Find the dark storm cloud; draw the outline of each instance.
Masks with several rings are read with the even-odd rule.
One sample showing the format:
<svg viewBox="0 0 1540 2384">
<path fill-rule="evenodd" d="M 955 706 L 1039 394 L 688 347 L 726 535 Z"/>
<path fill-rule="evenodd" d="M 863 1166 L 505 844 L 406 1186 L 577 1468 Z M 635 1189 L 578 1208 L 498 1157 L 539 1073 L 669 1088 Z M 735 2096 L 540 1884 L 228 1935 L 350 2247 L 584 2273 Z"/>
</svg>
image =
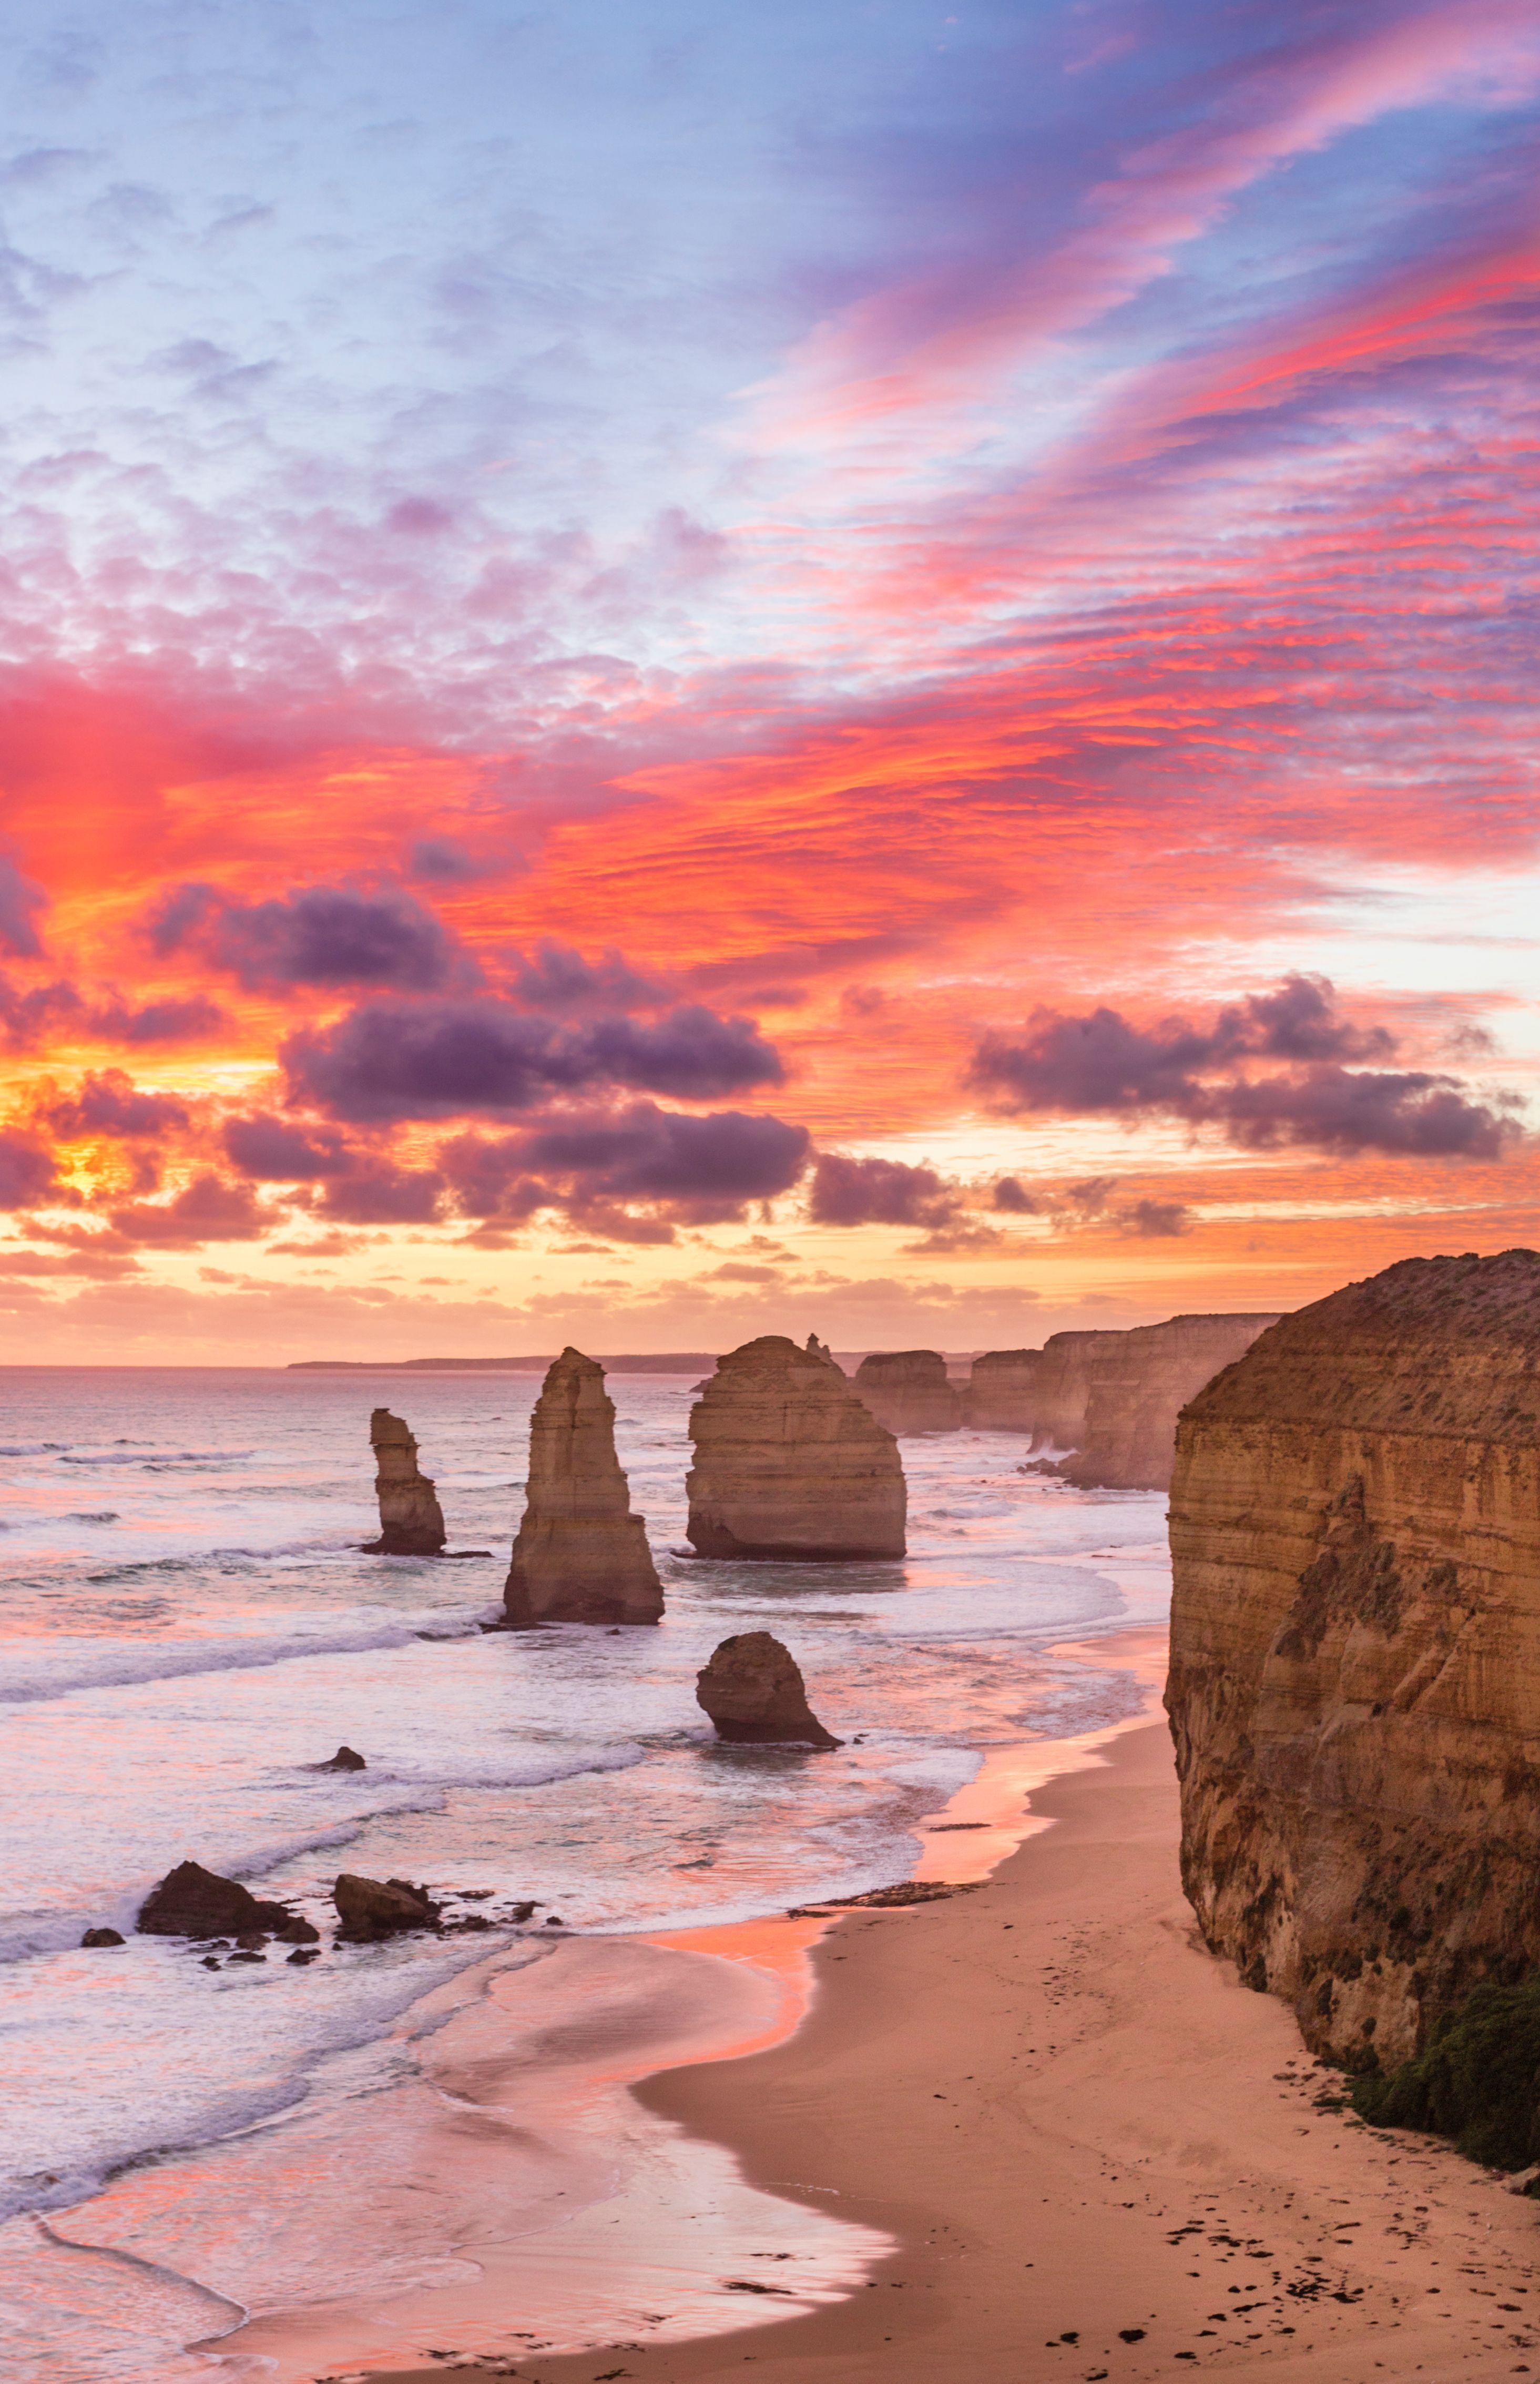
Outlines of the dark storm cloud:
<svg viewBox="0 0 1540 2384">
<path fill-rule="evenodd" d="M 340 1120 L 365 1122 L 518 1111 L 552 1098 L 613 1086 L 700 1101 L 781 1080 L 780 1060 L 747 1018 L 723 1018 L 700 1006 L 685 1007 L 651 1024 L 618 1015 L 568 1029 L 491 999 L 406 1004 L 365 1004 L 330 1029 L 292 1037 L 280 1052 L 292 1092 Z"/>
</svg>

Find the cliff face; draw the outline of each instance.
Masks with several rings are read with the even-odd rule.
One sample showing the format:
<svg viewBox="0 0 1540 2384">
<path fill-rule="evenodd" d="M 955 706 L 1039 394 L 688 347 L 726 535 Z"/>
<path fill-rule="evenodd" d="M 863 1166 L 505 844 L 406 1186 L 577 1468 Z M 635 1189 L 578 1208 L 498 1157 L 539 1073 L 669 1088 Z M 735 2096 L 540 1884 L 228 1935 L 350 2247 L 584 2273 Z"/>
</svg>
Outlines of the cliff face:
<svg viewBox="0 0 1540 2384">
<path fill-rule="evenodd" d="M 630 1512 L 628 1485 L 616 1456 L 614 1434 L 615 1408 L 603 1388 L 603 1369 L 570 1347 L 551 1365 L 531 1417 L 529 1466 L 526 1509 L 514 1548 L 505 1592 L 507 1621 L 517 1629 L 555 1621 L 609 1625 L 656 1622 L 664 1611 L 664 1594 L 650 1553 L 643 1520 Z"/>
<path fill-rule="evenodd" d="M 689 1431 L 696 1459 L 688 1478 L 689 1542 L 702 1556 L 813 1561 L 902 1557 L 907 1493 L 894 1437 L 871 1416 L 848 1378 L 814 1341 L 802 1350 L 787 1337 L 771 1335 L 751 1342 L 722 1360 L 691 1411 Z"/>
<path fill-rule="evenodd" d="M 987 1352 L 974 1359 L 964 1402 L 965 1420 L 973 1429 L 1031 1434 L 1034 1429 L 1035 1388 L 1044 1355 L 1040 1348 Z"/>
<path fill-rule="evenodd" d="M 1196 1398 L 1181 1419 L 1170 1509 L 1174 1582 L 1169 1710 L 1182 1784 L 1184 1882 L 1210 1946 L 1236 1960 L 1247 1982 L 1291 1999 L 1310 2045 L 1360 2070 L 1393 2065 L 1418 2048 L 1433 2018 L 1486 1978 L 1509 1981 L 1540 1965 L 1540 1256 L 1518 1249 L 1495 1258 L 1411 1260 L 1281 1321 Z"/>
<path fill-rule="evenodd" d="M 1104 1345 L 1114 1345 L 1127 1336 L 1115 1332 L 1066 1332 L 1050 1336 L 1040 1350 L 988 1352 L 974 1360 L 966 1415 L 973 1428 L 1029 1434 L 1033 1447 L 1075 1447 L 1080 1444 L 1097 1356 Z"/>
<path fill-rule="evenodd" d="M 1172 1480 L 1177 1414 L 1214 1375 L 1239 1359 L 1261 1333 L 1279 1320 L 1275 1314 L 1233 1314 L 1179 1316 L 1158 1325 L 1092 1336 L 1098 1345 L 1084 1360 L 1085 1400 L 1075 1454 L 1059 1467 L 1062 1478 L 1083 1487 L 1166 1488 Z"/>
<path fill-rule="evenodd" d="M 417 1459 L 417 1445 L 406 1423 L 385 1409 L 376 1409 L 371 1415 L 371 1443 L 377 1461 L 376 1485 L 381 1525 L 379 1539 L 366 1546 L 366 1552 L 394 1555 L 436 1555 L 441 1553 L 447 1533 L 432 1480 L 420 1474 Z"/>
<path fill-rule="evenodd" d="M 949 1379 L 944 1358 L 938 1352 L 917 1350 L 899 1353 L 874 1353 L 863 1358 L 853 1379 L 856 1392 L 877 1422 L 893 1434 L 957 1431 L 962 1421 L 962 1398 Z"/>
</svg>

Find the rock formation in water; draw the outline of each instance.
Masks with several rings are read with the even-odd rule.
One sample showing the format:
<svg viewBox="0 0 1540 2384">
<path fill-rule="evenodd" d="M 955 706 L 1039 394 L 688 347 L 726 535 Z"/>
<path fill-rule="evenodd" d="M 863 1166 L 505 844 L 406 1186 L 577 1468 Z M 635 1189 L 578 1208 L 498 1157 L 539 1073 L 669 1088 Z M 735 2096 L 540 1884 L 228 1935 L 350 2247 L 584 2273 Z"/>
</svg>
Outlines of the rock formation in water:
<svg viewBox="0 0 1540 2384">
<path fill-rule="evenodd" d="M 615 1407 L 605 1393 L 603 1369 L 570 1347 L 550 1367 L 531 1419 L 527 1506 L 513 1553 L 504 1596 L 509 1626 L 528 1629 L 544 1621 L 609 1625 L 657 1623 L 664 1611 L 664 1594 L 648 1546 L 644 1520 L 630 1512 L 628 1485 L 615 1451 Z"/>
<path fill-rule="evenodd" d="M 843 1744 L 822 1726 L 809 1708 L 802 1674 L 789 1650 L 769 1633 L 759 1632 L 732 1635 L 717 1646 L 706 1667 L 698 1674 L 697 1701 L 711 1720 L 720 1739 L 732 1744 L 801 1744 L 829 1750 Z"/>
<path fill-rule="evenodd" d="M 962 1397 L 948 1376 L 944 1357 L 933 1351 L 914 1350 L 896 1353 L 874 1353 L 863 1358 L 853 1379 L 856 1391 L 874 1418 L 894 1435 L 925 1433 L 950 1433 L 959 1429 L 962 1418 Z"/>
<path fill-rule="evenodd" d="M 120 1933 L 109 1926 L 89 1927 L 82 1934 L 81 1944 L 83 1949 L 97 1949 L 122 1946 L 126 1941 Z"/>
<path fill-rule="evenodd" d="M 341 1924 L 339 1937 L 348 1942 L 368 1943 L 410 1931 L 439 1928 L 441 1909 L 424 1888 L 395 1879 L 381 1882 L 359 1875 L 342 1874 L 334 1881 L 333 1898 Z"/>
<path fill-rule="evenodd" d="M 205 1938 L 282 1928 L 292 1918 L 285 1905 L 255 1898 L 242 1884 L 211 1872 L 192 1860 L 186 1860 L 177 1866 L 154 1888 L 141 1907 L 135 1923 L 138 1932 Z"/>
<path fill-rule="evenodd" d="M 1540 1967 L 1540 1256 L 1517 1249 L 1499 1256 L 1408 1260 L 1282 1320 L 1195 1399 L 1180 1422 L 1170 1512 L 1174 1583 L 1168 1706 L 1182 1784 L 1184 1881 L 1209 1945 L 1236 1961 L 1246 1982 L 1290 1999 L 1311 2048 L 1359 2071 L 1393 2065 L 1419 2048 L 1433 2020 L 1486 1979 L 1507 1983 Z"/>
<path fill-rule="evenodd" d="M 367 1769 L 366 1758 L 344 1744 L 340 1745 L 333 1757 L 308 1768 L 319 1772 L 354 1772 Z"/>
<path fill-rule="evenodd" d="M 1278 1321 L 1277 1314 L 1224 1313 L 1178 1316 L 1160 1324 L 1119 1333 L 1083 1336 L 1098 1344 L 1086 1359 L 1087 1385 L 1076 1453 L 1059 1465 L 1060 1476 L 1079 1487 L 1168 1488 L 1174 1459 L 1176 1421 L 1181 1410 L 1214 1376 L 1240 1358 L 1263 1331 Z"/>
<path fill-rule="evenodd" d="M 691 1411 L 689 1428 L 696 1460 L 687 1478 L 689 1542 L 701 1556 L 795 1561 L 851 1561 L 901 1557 L 905 1551 L 906 1487 L 895 1439 L 869 1412 L 851 1383 L 814 1338 L 802 1349 L 782 1335 L 754 1339 L 724 1358 Z"/>
<path fill-rule="evenodd" d="M 442 1552 L 447 1533 L 432 1481 L 418 1471 L 417 1443 L 404 1422 L 381 1407 L 372 1411 L 370 1438 L 377 1460 L 377 1485 L 381 1528 L 379 1539 L 366 1546 L 366 1552 L 391 1555 L 437 1556 Z"/>
<path fill-rule="evenodd" d="M 1176 1317 L 1158 1325 L 1124 1331 L 1068 1332 L 1050 1336 L 1042 1348 L 987 1353 L 975 1360 L 965 1402 L 965 1420 L 973 1429 L 1026 1433 L 1034 1448 L 1055 1447 L 1074 1452 L 1056 1468 L 1064 1478 L 1083 1487 L 1164 1488 L 1170 1484 L 1177 1412 L 1216 1372 L 1237 1358 L 1275 1318 L 1272 1313 Z"/>
</svg>

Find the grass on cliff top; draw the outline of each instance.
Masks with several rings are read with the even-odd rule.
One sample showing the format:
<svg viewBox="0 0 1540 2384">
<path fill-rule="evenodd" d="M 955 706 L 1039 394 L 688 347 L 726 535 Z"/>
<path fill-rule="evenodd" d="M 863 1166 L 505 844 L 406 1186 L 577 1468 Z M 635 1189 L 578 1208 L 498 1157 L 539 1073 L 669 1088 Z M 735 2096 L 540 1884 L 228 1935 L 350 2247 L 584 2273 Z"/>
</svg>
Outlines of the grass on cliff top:
<svg viewBox="0 0 1540 2384">
<path fill-rule="evenodd" d="M 1517 1986 L 1483 1985 L 1438 2021 L 1425 2050 L 1386 2077 L 1354 2079 L 1348 2090 L 1358 2116 L 1376 2125 L 1411 2128 L 1449 2137 L 1462 2154 L 1487 2167 L 1517 2171 L 1540 2160 L 1540 1978 Z"/>
</svg>

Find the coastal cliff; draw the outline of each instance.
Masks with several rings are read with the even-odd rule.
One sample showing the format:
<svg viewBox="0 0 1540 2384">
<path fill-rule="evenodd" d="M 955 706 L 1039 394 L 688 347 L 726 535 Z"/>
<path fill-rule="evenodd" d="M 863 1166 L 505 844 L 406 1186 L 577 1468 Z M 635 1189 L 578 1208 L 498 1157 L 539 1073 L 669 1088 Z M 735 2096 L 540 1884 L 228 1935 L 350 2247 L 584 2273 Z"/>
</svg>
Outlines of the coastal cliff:
<svg viewBox="0 0 1540 2384">
<path fill-rule="evenodd" d="M 1081 1361 L 1086 1384 L 1076 1453 L 1058 1466 L 1060 1476 L 1079 1487 L 1161 1489 L 1170 1485 L 1174 1459 L 1176 1421 L 1181 1409 L 1218 1373 L 1239 1359 L 1263 1331 L 1279 1321 L 1276 1314 L 1223 1313 L 1177 1316 L 1161 1324 L 1092 1336 L 1099 1346 Z"/>
<path fill-rule="evenodd" d="M 962 1398 L 956 1386 L 949 1380 L 944 1356 L 931 1350 L 872 1353 L 863 1359 L 853 1379 L 857 1394 L 877 1422 L 894 1435 L 923 1433 L 950 1433 L 961 1428 Z"/>
<path fill-rule="evenodd" d="M 1540 1255 L 1518 1249 L 1497 1256 L 1410 1260 L 1282 1320 L 1198 1396 L 1180 1419 L 1171 1504 L 1174 1596 L 1168 1707 L 1182 1788 L 1184 1882 L 1205 1938 L 1253 1986 L 1290 1999 L 1310 2047 L 1360 2073 L 1392 2066 L 1419 2049 L 1435 2018 L 1484 1980 L 1513 1981 L 1540 1965 Z"/>
<path fill-rule="evenodd" d="M 643 1519 L 630 1512 L 628 1486 L 615 1448 L 615 1406 L 605 1392 L 603 1367 L 569 1347 L 552 1363 L 532 1413 L 527 1502 L 504 1591 L 509 1626 L 528 1629 L 544 1621 L 607 1625 L 656 1623 L 664 1612 L 664 1595 L 648 1544 Z"/>
<path fill-rule="evenodd" d="M 714 1558 L 846 1561 L 900 1557 L 905 1553 L 906 1486 L 894 1436 L 871 1416 L 850 1381 L 815 1339 L 803 1349 L 785 1336 L 770 1335 L 751 1341 L 723 1359 L 692 1409 L 689 1426 L 696 1460 L 687 1478 L 689 1542 L 700 1555 Z"/>
</svg>

